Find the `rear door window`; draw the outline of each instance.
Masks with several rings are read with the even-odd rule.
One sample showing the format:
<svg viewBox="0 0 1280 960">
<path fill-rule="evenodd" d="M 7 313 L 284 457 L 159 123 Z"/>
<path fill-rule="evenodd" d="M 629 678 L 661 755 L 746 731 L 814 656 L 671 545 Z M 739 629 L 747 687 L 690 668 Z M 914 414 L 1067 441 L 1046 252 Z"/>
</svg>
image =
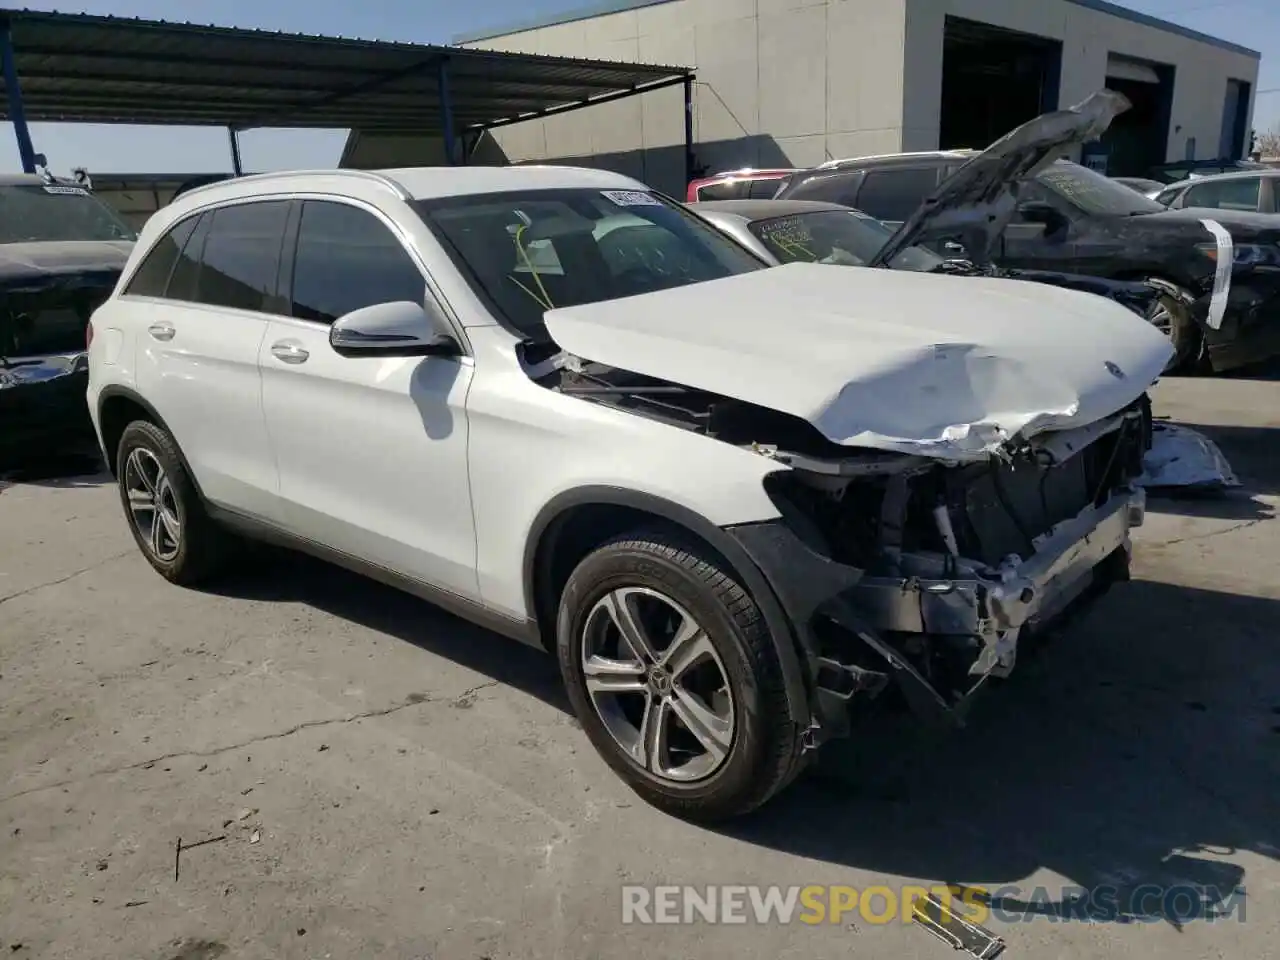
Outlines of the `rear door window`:
<svg viewBox="0 0 1280 960">
<path fill-rule="evenodd" d="M 878 169 L 868 172 L 857 198 L 858 209 L 882 221 L 899 222 L 906 220 L 935 189 L 938 184 L 939 167 L 934 166 L 922 167 L 898 167 Z"/>
<path fill-rule="evenodd" d="M 291 315 L 297 318 L 327 324 L 352 311 L 377 304 L 399 301 L 423 303 L 426 295 L 425 277 L 400 241 L 380 219 L 366 210 L 347 204 L 325 201 L 304 201 L 293 268 Z"/>
<path fill-rule="evenodd" d="M 736 200 L 747 198 L 749 182 L 738 180 L 727 180 L 719 182 L 708 184 L 698 188 L 698 201 Z"/>
<path fill-rule="evenodd" d="M 199 216 L 190 216 L 173 227 L 161 237 L 147 254 L 135 272 L 123 293 L 141 296 L 163 297 L 171 275 L 184 246 L 195 228 Z"/>
<path fill-rule="evenodd" d="M 1246 177 L 1198 184 L 1189 187 L 1181 205 L 1185 207 L 1196 207 L 1245 211 L 1258 211 L 1259 205 L 1261 178 L 1255 177 Z"/>
<path fill-rule="evenodd" d="M 256 312 L 281 313 L 283 304 L 277 290 L 281 254 L 289 208 L 289 200 L 252 202 L 218 208 L 210 214 L 212 220 L 201 258 L 196 298 L 201 303 Z"/>
<path fill-rule="evenodd" d="M 747 195 L 749 199 L 772 199 L 780 188 L 783 181 L 777 178 L 765 178 L 749 181 Z"/>
<path fill-rule="evenodd" d="M 852 207 L 856 206 L 858 191 L 863 179 L 863 173 L 859 171 L 844 171 L 838 173 L 814 176 L 800 183 L 793 189 L 788 192 L 787 199 L 809 200 L 830 202 Z"/>
</svg>

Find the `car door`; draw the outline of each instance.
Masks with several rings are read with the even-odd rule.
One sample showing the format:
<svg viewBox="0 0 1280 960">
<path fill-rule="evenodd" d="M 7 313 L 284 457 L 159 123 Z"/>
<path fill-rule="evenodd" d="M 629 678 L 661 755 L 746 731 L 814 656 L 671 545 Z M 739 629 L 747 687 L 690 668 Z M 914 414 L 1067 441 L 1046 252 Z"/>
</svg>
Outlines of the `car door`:
<svg viewBox="0 0 1280 960">
<path fill-rule="evenodd" d="M 123 294 L 137 327 L 137 387 L 165 422 L 183 452 L 206 500 L 254 516 L 275 518 L 277 477 L 263 414 L 258 355 L 272 312 L 284 309 L 277 282 L 289 202 L 264 200 L 222 206 L 193 215 L 175 226 L 149 253 Z"/>
<path fill-rule="evenodd" d="M 423 270 L 387 219 L 370 207 L 350 201 L 308 199 L 297 202 L 290 264 L 286 266 L 289 316 L 272 319 L 260 350 L 264 411 L 276 459 L 284 524 L 291 532 L 343 554 L 472 600 L 478 597 L 475 538 L 467 465 L 468 424 L 464 406 L 473 371 L 471 358 L 341 356 L 329 344 L 330 327 L 335 319 L 359 308 L 392 301 L 424 302 L 427 286 Z"/>
</svg>

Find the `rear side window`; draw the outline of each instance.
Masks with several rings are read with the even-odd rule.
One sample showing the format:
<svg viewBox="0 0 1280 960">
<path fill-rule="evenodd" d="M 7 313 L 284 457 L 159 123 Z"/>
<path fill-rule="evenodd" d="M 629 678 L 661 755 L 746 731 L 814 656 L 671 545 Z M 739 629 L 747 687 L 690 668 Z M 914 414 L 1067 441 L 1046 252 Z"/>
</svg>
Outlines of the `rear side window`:
<svg viewBox="0 0 1280 960">
<path fill-rule="evenodd" d="M 1181 192 L 1182 188 L 1175 188 L 1177 189 L 1166 190 L 1158 194 L 1155 198 L 1156 201 L 1167 206 L 1172 205 Z"/>
<path fill-rule="evenodd" d="M 294 263 L 291 312 L 294 317 L 328 324 L 347 313 L 367 306 L 394 301 L 424 302 L 426 292 L 425 278 L 398 238 L 375 215 L 351 205 L 322 201 L 307 201 L 303 204 Z"/>
<path fill-rule="evenodd" d="M 799 183 L 795 187 L 788 190 L 786 198 L 790 199 L 832 202 L 852 207 L 856 204 L 858 188 L 863 178 L 862 172 L 843 172 L 821 176 L 815 176 Z"/>
<path fill-rule="evenodd" d="M 758 179 L 750 181 L 748 185 L 748 199 L 771 199 L 778 193 L 783 181 L 776 178 L 768 178 L 766 179 Z"/>
<path fill-rule="evenodd" d="M 198 216 L 191 216 L 172 227 L 149 251 L 126 287 L 124 293 L 142 296 L 163 297 L 175 265 L 183 248 L 196 226 Z"/>
<path fill-rule="evenodd" d="M 899 167 L 874 170 L 868 172 L 857 199 L 858 209 L 882 221 L 905 221 L 938 186 L 938 167 Z"/>
<path fill-rule="evenodd" d="M 169 279 L 165 294 L 168 299 L 186 301 L 194 301 L 200 272 L 200 261 L 212 218 L 210 214 L 206 213 L 199 216 L 194 229 L 183 246 Z"/>
<path fill-rule="evenodd" d="M 746 199 L 748 195 L 749 181 L 727 180 L 698 187 L 698 201 L 712 201 Z"/>
<path fill-rule="evenodd" d="M 1181 207 L 1199 207 L 1245 211 L 1258 211 L 1261 182 L 1260 178 L 1251 177 L 1206 183 L 1189 187 Z"/>
<path fill-rule="evenodd" d="M 257 312 L 282 313 L 277 287 L 281 253 L 289 207 L 289 201 L 261 201 L 221 207 L 211 213 L 212 220 L 201 257 L 196 299 L 201 303 Z"/>
</svg>

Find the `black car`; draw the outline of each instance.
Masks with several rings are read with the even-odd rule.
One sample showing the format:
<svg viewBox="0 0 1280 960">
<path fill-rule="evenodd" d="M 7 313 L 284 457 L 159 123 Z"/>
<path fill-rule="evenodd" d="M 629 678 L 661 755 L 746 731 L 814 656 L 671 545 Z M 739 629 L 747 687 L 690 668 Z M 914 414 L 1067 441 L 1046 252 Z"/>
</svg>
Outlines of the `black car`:
<svg viewBox="0 0 1280 960">
<path fill-rule="evenodd" d="M 115 287 L 136 236 L 118 216 L 82 186 L 33 175 L 0 175 L 0 469 L 38 457 L 65 452 L 94 440 L 85 397 L 87 385 L 86 334 L 89 317 Z"/>
<path fill-rule="evenodd" d="M 1018 128 L 981 153 L 936 152 L 845 161 L 793 175 L 777 198 L 826 200 L 857 208 L 882 221 L 905 221 L 879 256 L 885 262 L 907 246 L 922 245 L 950 258 L 1010 269 L 1047 271 L 1153 283 L 1163 292 L 1151 319 L 1171 334 L 1181 364 L 1203 363 L 1219 371 L 1280 354 L 1280 218 L 1230 210 L 1170 209 L 1103 175 L 1057 157 L 1082 140 L 1096 138 L 1128 104 L 1121 96 L 1105 90 L 1074 109 L 1046 114 Z M 1231 264 L 1219 269 L 1219 257 Z"/>
</svg>

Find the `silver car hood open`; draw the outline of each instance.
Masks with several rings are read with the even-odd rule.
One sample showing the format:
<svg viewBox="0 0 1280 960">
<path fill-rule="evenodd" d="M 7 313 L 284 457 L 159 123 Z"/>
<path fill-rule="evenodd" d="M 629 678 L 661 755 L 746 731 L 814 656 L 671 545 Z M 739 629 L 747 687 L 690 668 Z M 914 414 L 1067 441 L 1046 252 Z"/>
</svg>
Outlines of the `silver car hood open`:
<svg viewBox="0 0 1280 960">
<path fill-rule="evenodd" d="M 1019 126 L 964 164 L 918 207 L 868 265 L 879 266 L 889 263 L 902 249 L 937 239 L 960 237 L 970 260 L 981 266 L 989 262 L 991 249 L 1015 213 L 1019 182 L 1034 176 L 1070 148 L 1098 138 L 1110 125 L 1113 118 L 1131 107 L 1129 101 L 1120 93 L 1103 89 L 1072 108 L 1046 113 Z"/>
<path fill-rule="evenodd" d="M 796 263 L 653 293 L 550 311 L 545 315 L 546 328 L 561 349 L 581 358 L 776 410 L 806 420 L 835 444 L 922 455 L 956 462 L 984 460 L 1014 437 L 1087 425 L 1130 404 L 1156 380 L 1173 352 L 1168 338 L 1127 308 L 1093 295 L 1022 281 L 856 269 Z"/>
</svg>

